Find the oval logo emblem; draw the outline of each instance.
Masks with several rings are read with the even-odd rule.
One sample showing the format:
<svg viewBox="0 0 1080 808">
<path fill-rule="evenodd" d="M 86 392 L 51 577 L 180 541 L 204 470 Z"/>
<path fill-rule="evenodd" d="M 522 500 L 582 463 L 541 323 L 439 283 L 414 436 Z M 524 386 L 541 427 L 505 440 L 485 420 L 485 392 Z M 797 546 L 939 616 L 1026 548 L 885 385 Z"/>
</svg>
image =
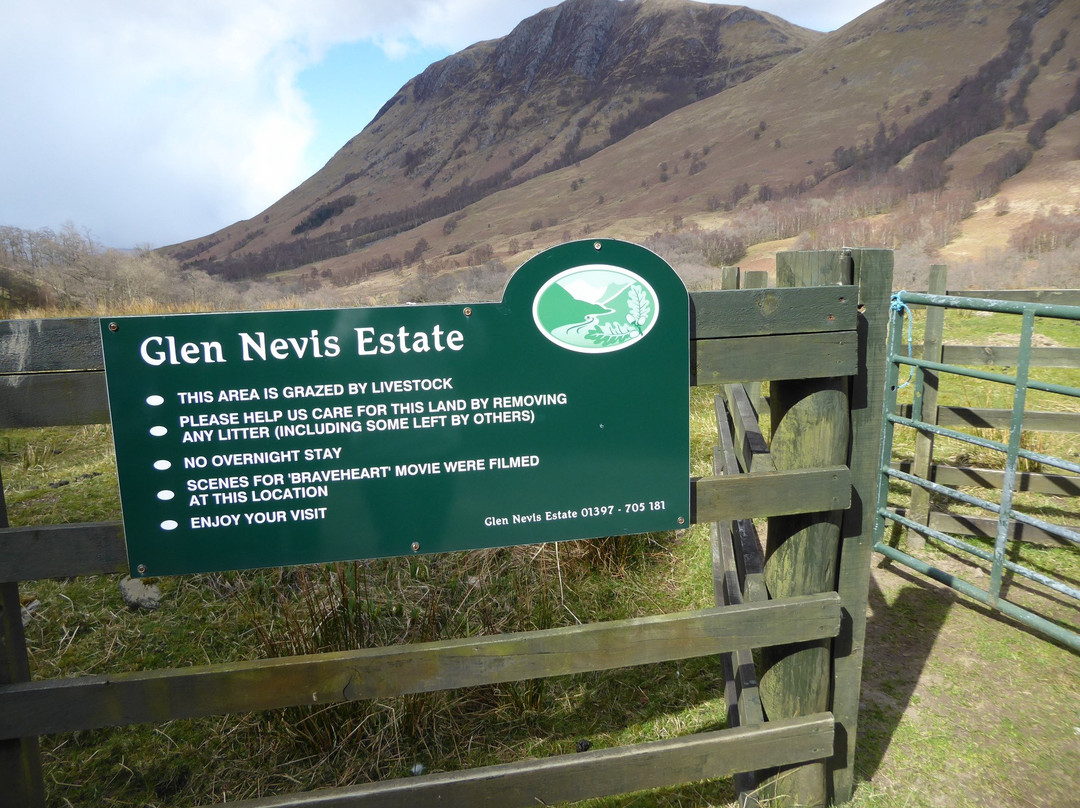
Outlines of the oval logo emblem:
<svg viewBox="0 0 1080 808">
<path fill-rule="evenodd" d="M 606 353 L 623 349 L 643 339 L 655 324 L 659 308 L 657 295 L 649 283 L 631 271 L 611 265 L 592 264 L 572 268 L 559 273 L 547 281 L 536 294 L 533 304 L 533 316 L 536 326 L 547 339 L 568 350 L 585 353 Z"/>
</svg>

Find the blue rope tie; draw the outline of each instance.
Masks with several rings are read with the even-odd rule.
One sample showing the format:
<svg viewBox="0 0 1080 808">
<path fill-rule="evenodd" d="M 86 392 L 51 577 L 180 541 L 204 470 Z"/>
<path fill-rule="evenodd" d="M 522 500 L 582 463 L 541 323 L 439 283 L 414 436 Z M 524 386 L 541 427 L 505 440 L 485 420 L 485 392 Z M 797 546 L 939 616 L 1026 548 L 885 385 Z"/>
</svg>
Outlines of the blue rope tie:
<svg viewBox="0 0 1080 808">
<path fill-rule="evenodd" d="M 907 355 L 909 359 L 913 356 L 912 350 L 913 334 L 912 313 L 910 309 L 903 301 L 900 296 L 904 294 L 904 290 L 895 293 L 891 296 L 890 311 L 907 317 Z M 915 370 L 914 366 L 909 366 L 909 379 L 897 388 L 897 391 L 910 385 L 913 379 Z"/>
</svg>

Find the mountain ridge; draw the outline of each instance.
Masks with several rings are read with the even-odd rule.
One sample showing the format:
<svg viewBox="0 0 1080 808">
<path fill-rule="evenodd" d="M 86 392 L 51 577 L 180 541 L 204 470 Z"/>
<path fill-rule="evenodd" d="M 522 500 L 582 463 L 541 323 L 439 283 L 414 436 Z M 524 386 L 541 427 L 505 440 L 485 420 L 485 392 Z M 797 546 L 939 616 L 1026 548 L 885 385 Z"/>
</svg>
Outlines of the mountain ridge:
<svg viewBox="0 0 1080 808">
<path fill-rule="evenodd" d="M 1055 143 L 1075 128 L 1076 63 L 1080 50 L 1077 9 L 1069 2 L 889 0 L 833 33 L 811 36 L 807 44 L 747 78 L 685 104 L 593 151 L 603 132 L 573 127 L 582 136 L 568 153 L 565 125 L 535 154 L 527 138 L 494 138 L 484 161 L 512 168 L 502 181 L 483 186 L 494 174 L 477 175 L 475 198 L 447 199 L 444 211 L 357 237 L 347 222 L 361 202 L 344 205 L 304 233 L 280 236 L 269 253 L 251 233 L 259 226 L 258 217 L 215 234 L 217 247 L 178 245 L 203 266 L 228 277 L 228 267 L 257 267 L 256 274 L 314 264 L 345 284 L 379 270 L 437 261 L 480 263 L 495 254 L 513 256 L 568 238 L 600 234 L 639 239 L 685 219 L 699 227 L 726 227 L 752 204 L 840 192 L 876 183 L 910 194 L 970 187 L 991 170 L 1005 173 L 988 182 L 988 200 L 1030 165 L 1044 168 L 1049 155 L 1070 158 Z M 372 163 L 367 171 L 395 177 L 411 169 L 413 187 L 430 179 L 429 203 L 469 164 L 432 140 L 432 151 L 405 143 L 395 155 Z M 333 187 L 351 174 L 345 161 L 329 166 L 276 205 L 301 211 L 285 221 L 297 223 L 362 185 L 358 179 Z M 770 24 L 769 16 L 737 7 L 646 0 L 617 6 L 634 7 L 638 26 L 663 27 L 665 9 L 677 7 L 685 20 L 700 12 L 741 16 L 738 24 Z M 560 91 L 577 100 L 569 121 L 592 109 L 572 70 L 595 71 L 604 56 L 585 40 L 587 58 L 566 56 L 568 84 L 548 87 L 546 112 L 557 111 Z M 554 33 L 559 25 L 543 14 L 612 7 L 603 0 L 578 0 L 550 9 L 516 27 L 525 42 L 528 23 Z M 478 44 L 448 59 L 460 68 L 486 58 L 510 38 Z M 536 89 L 537 62 L 519 59 L 507 75 Z M 391 125 L 393 114 L 410 105 L 398 100 L 363 132 Z M 318 254 L 326 234 L 349 244 L 345 254 Z M 484 133 L 474 128 L 470 137 L 452 143 L 467 150 L 482 143 Z M 437 63 L 421 74 L 434 83 L 450 66 Z M 384 190 L 367 189 L 368 204 L 385 204 Z M 1021 151 L 1021 164 L 1008 170 L 994 166 Z M 994 224 L 1011 228 L 1026 220 L 1005 215 Z M 275 266 L 272 260 L 298 245 L 304 249 Z M 508 125 L 532 100 L 531 96 L 505 119 Z M 338 155 L 355 157 L 356 137 Z M 530 168 L 546 158 L 549 169 L 530 174 Z M 561 153 L 574 159 L 551 163 Z M 488 125 L 502 114 L 480 118 Z M 1043 119 L 1057 109 L 1057 120 Z"/>
<path fill-rule="evenodd" d="M 393 96 L 363 131 L 346 143 L 325 167 L 258 216 L 208 236 L 166 249 L 183 260 L 216 260 L 235 253 L 255 253 L 265 245 L 301 236 L 334 238 L 343 224 L 348 228 L 338 241 L 374 240 L 451 213 L 497 190 L 577 162 L 675 109 L 759 73 L 822 36 L 745 7 L 697 3 L 686 0 L 568 0 L 523 21 L 505 38 L 478 43 L 428 67 Z"/>
</svg>

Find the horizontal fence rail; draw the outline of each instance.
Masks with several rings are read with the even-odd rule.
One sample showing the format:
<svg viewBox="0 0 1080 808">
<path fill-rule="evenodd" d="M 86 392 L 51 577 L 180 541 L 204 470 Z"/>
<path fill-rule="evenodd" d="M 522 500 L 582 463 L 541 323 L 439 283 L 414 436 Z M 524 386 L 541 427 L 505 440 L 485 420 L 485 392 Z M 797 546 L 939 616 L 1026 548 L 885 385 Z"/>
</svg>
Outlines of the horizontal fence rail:
<svg viewBox="0 0 1080 808">
<path fill-rule="evenodd" d="M 705 477 L 691 480 L 691 522 L 708 522 L 724 519 L 744 519 L 781 515 L 793 515 L 848 507 L 851 499 L 851 476 L 847 466 L 765 472 L 732 477 Z M 96 523 L 0 529 L 0 581 L 22 581 L 126 572 L 127 562 L 122 526 L 119 522 Z"/>
<path fill-rule="evenodd" d="M 692 294 L 691 298 L 692 376 L 696 384 L 851 375 L 856 371 L 856 345 L 857 289 L 851 286 L 804 289 L 752 289 Z M 98 318 L 74 318 L 66 320 L 0 321 L 0 428 L 109 423 Z"/>
<path fill-rule="evenodd" d="M 758 727 L 739 727 L 678 738 L 538 760 L 531 760 L 448 773 L 436 773 L 422 777 L 310 792 L 306 794 L 228 803 L 239 808 L 413 808 L 430 805 L 461 808 L 491 805 L 501 808 L 528 808 L 670 786 L 734 774 L 768 761 L 776 767 L 818 759 L 828 755 L 834 744 L 834 721 L 828 713 L 777 721 Z"/>
<path fill-rule="evenodd" d="M 328 704 L 603 670 L 717 654 L 743 647 L 755 647 L 835 636 L 842 618 L 836 593 L 822 595 L 553 629 L 267 660 L 16 684 L 0 690 L 0 738 L 5 738 L 315 704 Z"/>
<path fill-rule="evenodd" d="M 837 286 L 801 289 L 789 288 L 750 289 L 691 293 L 691 341 L 734 337 L 746 337 L 855 331 L 857 321 L 857 287 Z M 0 376 L 34 373 L 49 373 L 104 370 L 104 363 L 99 334 L 100 317 L 0 321 Z"/>
</svg>

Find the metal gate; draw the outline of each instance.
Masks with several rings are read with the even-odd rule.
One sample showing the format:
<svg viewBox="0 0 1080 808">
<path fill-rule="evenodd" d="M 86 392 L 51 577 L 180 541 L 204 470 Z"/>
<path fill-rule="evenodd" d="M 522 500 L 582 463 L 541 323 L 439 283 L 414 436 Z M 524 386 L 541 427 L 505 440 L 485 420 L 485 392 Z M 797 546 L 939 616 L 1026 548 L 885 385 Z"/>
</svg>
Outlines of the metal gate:
<svg viewBox="0 0 1080 808">
<path fill-rule="evenodd" d="M 1080 474 L 1080 463 L 1023 448 L 1021 444 L 1028 390 L 1035 390 L 1080 399 L 1080 388 L 1040 381 L 1029 377 L 1036 317 L 1080 321 L 1080 306 L 1070 306 L 903 292 L 895 293 L 891 310 L 881 459 L 875 522 L 875 550 L 978 601 L 1080 652 L 1080 634 L 1004 598 L 1002 581 L 1006 573 L 1022 576 L 1065 596 L 1080 600 L 1080 589 L 1008 558 L 1011 543 L 1020 540 L 1018 531 L 1009 531 L 1012 524 L 1037 528 L 1073 550 L 1080 550 L 1080 531 L 1047 521 L 1014 509 L 1019 460 L 1024 459 L 1059 469 L 1069 474 Z M 1019 347 L 1014 375 L 913 357 L 911 353 L 911 324 L 904 321 L 911 305 L 987 312 L 1013 314 L 1021 318 Z M 996 503 L 955 487 L 921 476 L 892 462 L 894 439 L 897 427 L 915 430 L 918 435 L 950 438 L 1004 455 L 1000 502 Z M 1009 385 L 1013 388 L 1011 418 L 1006 442 L 938 425 L 931 416 L 924 418 L 923 402 L 948 375 Z M 997 528 L 992 551 L 935 528 L 922 524 L 888 503 L 889 485 L 895 479 L 934 495 L 996 514 Z M 885 542 L 886 525 L 891 522 L 990 564 L 989 584 L 985 590 Z M 901 390 L 911 385 L 913 397 L 908 418 L 908 408 L 897 403 Z"/>
</svg>

